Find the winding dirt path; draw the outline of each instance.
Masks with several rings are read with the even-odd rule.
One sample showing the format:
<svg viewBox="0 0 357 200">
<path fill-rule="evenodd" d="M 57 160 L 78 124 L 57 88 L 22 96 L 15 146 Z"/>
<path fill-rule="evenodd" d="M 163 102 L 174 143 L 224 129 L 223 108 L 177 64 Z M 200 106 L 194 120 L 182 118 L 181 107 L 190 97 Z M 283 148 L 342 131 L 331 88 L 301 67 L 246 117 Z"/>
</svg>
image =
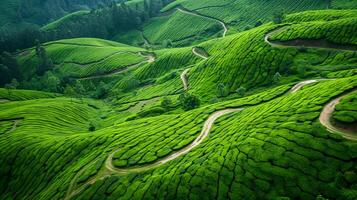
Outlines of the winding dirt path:
<svg viewBox="0 0 357 200">
<path fill-rule="evenodd" d="M 357 133 L 354 133 L 350 130 L 335 126 L 331 123 L 331 118 L 337 104 L 339 104 L 341 100 L 342 99 L 348 95 L 352 93 L 357 92 L 357 90 L 355 90 L 345 95 L 339 97 L 333 100 L 326 105 L 320 115 L 319 120 L 322 125 L 330 132 L 333 133 L 337 133 L 341 135 L 345 138 L 350 140 L 357 141 Z"/>
<path fill-rule="evenodd" d="M 303 87 L 307 85 L 321 81 L 322 80 L 308 80 L 300 82 L 294 86 L 290 89 L 289 93 L 294 93 L 298 91 Z"/>
<path fill-rule="evenodd" d="M 207 60 L 208 58 L 208 56 L 203 54 L 203 53 L 198 52 L 200 51 L 197 47 L 193 47 L 192 49 L 192 53 L 199 57 L 204 59 Z"/>
<path fill-rule="evenodd" d="M 190 69 L 189 67 L 188 69 L 184 70 L 180 77 L 181 77 L 181 79 L 183 83 L 184 90 L 187 91 L 188 89 L 189 84 L 188 81 L 188 75 L 187 75 Z"/>
<path fill-rule="evenodd" d="M 113 156 L 114 156 L 116 152 L 120 151 L 120 149 L 111 153 L 106 161 L 105 166 L 109 171 L 118 174 L 125 174 L 135 172 L 140 172 L 145 171 L 164 164 L 190 152 L 191 150 L 197 146 L 202 143 L 203 140 L 208 136 L 211 129 L 215 121 L 220 117 L 234 112 L 238 112 L 244 110 L 241 108 L 238 108 L 234 109 L 227 109 L 215 112 L 216 113 L 211 114 L 207 120 L 205 122 L 202 130 L 200 134 L 192 143 L 177 151 L 165 157 L 160 159 L 154 163 L 143 166 L 127 168 L 117 168 L 112 164 Z"/>
<path fill-rule="evenodd" d="M 325 49 L 336 50 L 341 51 L 356 52 L 357 50 L 357 46 L 355 45 L 348 45 L 338 44 L 332 43 L 324 39 L 315 40 L 309 39 L 303 40 L 305 39 L 296 39 L 288 41 L 270 41 L 269 38 L 274 34 L 285 30 L 289 28 L 289 26 L 285 25 L 270 32 L 265 35 L 264 38 L 265 43 L 266 43 L 273 47 L 297 48 L 300 47 L 306 48 Z"/>
<path fill-rule="evenodd" d="M 204 18 L 214 21 L 218 22 L 222 27 L 223 27 L 224 31 L 222 35 L 223 39 L 225 37 L 228 31 L 228 29 L 225 23 L 222 21 L 218 19 L 207 16 L 200 14 L 197 12 L 190 11 L 183 8 L 175 8 L 180 12 L 181 12 L 185 14 L 189 14 L 190 15 Z"/>
<path fill-rule="evenodd" d="M 102 171 L 85 183 L 77 188 L 78 189 L 73 190 L 74 184 L 70 184 L 70 188 L 67 193 L 66 200 L 68 200 L 75 195 L 81 192 L 89 185 L 93 184 L 97 181 L 114 174 L 123 175 L 130 173 L 139 173 L 160 166 L 173 160 L 190 152 L 194 148 L 201 144 L 204 140 L 209 134 L 216 120 L 221 117 L 230 113 L 239 112 L 243 110 L 243 108 L 229 108 L 212 113 L 205 122 L 203 126 L 202 130 L 200 134 L 193 142 L 179 150 L 154 162 L 154 163 L 141 166 L 125 168 L 118 168 L 113 165 L 113 158 L 116 153 L 122 149 L 118 149 L 108 155 L 104 165 Z M 320 81 L 321 80 L 306 80 L 298 83 L 291 88 L 286 94 L 294 93 L 300 90 L 303 86 Z M 323 120 L 320 122 L 324 123 L 326 121 L 325 116 L 329 116 L 332 112 L 335 105 L 337 104 L 335 99 L 332 103 L 334 105 L 331 112 L 331 106 L 329 106 L 331 103 L 324 110 L 321 115 L 324 116 Z M 341 97 L 337 99 L 337 103 L 338 101 L 344 97 Z M 78 173 L 74 178 L 79 177 Z M 326 118 L 329 119 L 329 117 Z"/>
</svg>

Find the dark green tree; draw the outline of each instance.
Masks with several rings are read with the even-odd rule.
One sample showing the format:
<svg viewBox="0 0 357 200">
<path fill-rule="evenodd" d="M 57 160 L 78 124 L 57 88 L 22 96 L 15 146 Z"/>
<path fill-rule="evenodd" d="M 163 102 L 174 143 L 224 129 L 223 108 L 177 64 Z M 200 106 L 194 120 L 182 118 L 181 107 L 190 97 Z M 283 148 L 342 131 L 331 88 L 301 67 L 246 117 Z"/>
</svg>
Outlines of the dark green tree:
<svg viewBox="0 0 357 200">
<path fill-rule="evenodd" d="M 244 96 L 246 92 L 246 88 L 245 87 L 241 87 L 237 89 L 236 91 L 242 98 Z"/>
<path fill-rule="evenodd" d="M 164 97 L 161 103 L 161 107 L 165 109 L 165 110 L 169 110 L 172 106 L 172 102 L 170 98 L 166 97 Z"/>
<path fill-rule="evenodd" d="M 37 74 L 41 76 L 42 75 L 47 71 L 53 67 L 53 63 L 51 59 L 47 56 L 46 50 L 41 44 L 38 39 L 36 42 L 36 54 L 39 61 L 39 65 L 38 67 Z"/>
<path fill-rule="evenodd" d="M 192 94 L 188 93 L 184 93 L 180 95 L 179 98 L 180 103 L 183 109 L 187 111 L 187 110 L 191 110 L 199 107 L 200 106 L 200 102 L 199 98 Z"/>
<path fill-rule="evenodd" d="M 224 97 L 228 96 L 229 93 L 227 88 L 226 87 L 223 83 L 219 83 L 216 88 L 216 92 L 218 97 Z"/>
</svg>

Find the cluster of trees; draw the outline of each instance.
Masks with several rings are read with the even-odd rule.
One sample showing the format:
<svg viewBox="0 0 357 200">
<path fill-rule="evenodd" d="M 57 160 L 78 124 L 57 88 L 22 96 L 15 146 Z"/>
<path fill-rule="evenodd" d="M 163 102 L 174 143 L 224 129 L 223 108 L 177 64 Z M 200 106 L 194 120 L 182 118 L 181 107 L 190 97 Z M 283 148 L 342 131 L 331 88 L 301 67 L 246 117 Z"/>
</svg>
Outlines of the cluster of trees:
<svg viewBox="0 0 357 200">
<path fill-rule="evenodd" d="M 188 93 L 181 93 L 183 94 L 180 94 L 178 101 L 179 99 L 180 104 L 184 110 L 191 110 L 199 107 L 200 105 L 200 99 L 196 96 L 192 94 Z"/>
<path fill-rule="evenodd" d="M 13 51 L 34 46 L 36 39 L 38 39 L 43 42 L 51 41 L 65 38 L 82 37 L 95 37 L 107 39 L 111 38 L 119 32 L 121 32 L 139 28 L 142 23 L 146 21 L 151 17 L 156 16 L 164 6 L 173 0 L 144 0 L 144 9 L 139 8 L 139 2 L 134 6 L 128 6 L 127 4 L 114 2 L 104 4 L 96 9 L 92 9 L 89 13 L 80 15 L 64 20 L 53 29 L 47 30 L 41 30 L 40 26 L 32 24 L 20 27 L 11 27 L 0 30 L 0 52 L 5 51 Z"/>
<path fill-rule="evenodd" d="M 21 72 L 20 74 L 19 66 L 16 59 L 14 56 L 7 52 L 2 52 L 4 53 L 0 54 L 0 87 L 2 87 L 11 82 L 18 82 L 16 81 L 22 78 Z"/>
<path fill-rule="evenodd" d="M 21 82 L 20 86 L 25 89 L 38 90 L 57 93 L 62 93 L 67 96 L 79 98 L 85 97 L 89 97 L 98 99 L 102 99 L 107 97 L 110 89 L 110 85 L 100 81 L 97 85 L 92 82 L 88 82 L 84 84 L 81 81 L 65 77 L 66 78 L 62 78 L 50 71 L 48 71 L 42 76 L 35 76 L 30 80 Z"/>
<path fill-rule="evenodd" d="M 170 111 L 170 110 L 179 106 L 180 106 L 185 110 L 191 110 L 199 107 L 201 102 L 199 98 L 196 96 L 190 93 L 185 93 L 187 92 L 180 94 L 178 98 L 178 104 L 173 102 L 169 97 L 164 97 L 161 101 L 161 108 L 165 111 Z"/>
</svg>

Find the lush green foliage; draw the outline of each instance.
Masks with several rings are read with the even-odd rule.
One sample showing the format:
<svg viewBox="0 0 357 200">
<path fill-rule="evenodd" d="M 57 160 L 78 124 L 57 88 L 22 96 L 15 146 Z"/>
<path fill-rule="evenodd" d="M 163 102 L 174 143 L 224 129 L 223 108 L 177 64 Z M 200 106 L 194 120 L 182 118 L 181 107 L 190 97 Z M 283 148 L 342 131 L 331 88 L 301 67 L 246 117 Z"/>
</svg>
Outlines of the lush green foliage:
<svg viewBox="0 0 357 200">
<path fill-rule="evenodd" d="M 326 39 L 331 42 L 343 44 L 352 44 L 357 45 L 357 10 L 355 13 L 356 15 L 352 18 L 347 18 L 343 19 L 324 22 L 319 22 L 315 21 L 311 22 L 307 22 L 298 24 L 294 24 L 290 26 L 286 29 L 278 33 L 271 36 L 271 40 L 280 40 L 284 41 L 296 39 Z"/>
<path fill-rule="evenodd" d="M 330 101 L 348 93 L 337 106 L 331 120 L 335 124 L 356 124 L 356 100 L 357 76 L 357 52 L 352 50 L 280 45 L 268 41 L 305 39 L 312 41 L 328 40 L 342 47 L 356 45 L 356 10 L 342 10 L 310 11 L 283 16 L 279 9 L 287 8 L 286 12 L 328 7 L 329 1 L 314 1 L 271 1 L 215 0 L 199 1 L 177 0 L 164 9 L 163 16 L 151 19 L 143 28 L 144 35 L 151 41 L 161 45 L 147 45 L 141 31 L 120 32 L 116 39 L 138 45 L 144 44 L 146 49 L 101 39 L 79 38 L 55 41 L 20 51 L 15 54 L 1 54 L 0 61 L 1 78 L 12 75 L 5 80 L 6 88 L 0 90 L 0 199 L 109 199 L 334 199 L 357 200 L 357 143 L 340 133 L 328 132 L 319 120 L 322 110 Z M 203 16 L 195 16 L 196 12 L 222 19 L 231 27 L 241 28 L 254 23 L 259 27 L 217 39 L 209 40 L 191 47 L 155 49 L 161 47 L 187 43 L 186 37 L 200 38 L 197 33 L 207 36 L 204 32 L 218 22 Z M 132 0 L 124 5 L 125 9 L 142 12 L 144 19 L 152 17 L 169 1 L 154 0 L 150 1 Z M 73 22 L 72 15 L 49 25 L 49 29 Z M 178 4 L 196 11 L 190 14 L 172 11 Z M 63 94 L 25 90 L 15 90 L 15 88 L 31 88 L 47 91 L 55 91 Z M 100 12 L 92 10 L 90 15 L 100 17 Z M 274 18 L 275 23 L 261 24 Z M 280 28 L 265 41 L 271 32 Z M 332 1 L 330 6 L 336 6 L 336 1 Z M 111 10 L 102 7 L 101 12 Z M 85 97 L 101 99 L 96 101 Z M 211 32 L 221 32 L 221 28 Z M 172 38 L 180 40 L 177 44 Z"/>
<path fill-rule="evenodd" d="M 232 0 L 218 1 L 212 0 L 201 2 L 203 1 L 196 1 L 185 0 L 181 1 L 175 1 L 172 5 L 168 5 L 168 8 L 172 7 L 175 5 L 180 4 L 186 8 L 190 10 L 194 10 L 204 15 L 219 19 L 227 23 L 237 29 L 242 30 L 253 27 L 258 21 L 265 22 L 272 21 L 274 13 L 284 10 L 284 12 L 296 12 L 305 10 L 316 9 L 323 9 L 327 8 L 327 1 L 321 0 L 314 1 L 306 0 L 299 1 L 289 0 L 264 1 L 258 0 L 249 1 L 245 0 Z M 265 10 L 265 13 L 260 11 Z"/>
<path fill-rule="evenodd" d="M 340 103 L 336 106 L 336 109 L 334 113 L 333 114 L 333 119 L 339 122 L 351 124 L 353 124 L 357 122 L 357 93 L 355 92 L 342 99 Z"/>
<path fill-rule="evenodd" d="M 199 34 L 203 34 L 205 31 L 214 33 L 220 30 L 222 28 L 214 21 L 210 20 L 197 16 L 190 15 L 179 11 L 175 11 L 172 15 L 154 18 L 144 27 L 144 33 L 145 35 L 151 43 L 157 43 L 162 44 L 166 40 L 170 40 L 176 42 L 195 36 L 199 36 Z M 190 25 L 195 24 L 195 27 Z M 208 29 L 214 29 L 211 31 Z"/>
</svg>

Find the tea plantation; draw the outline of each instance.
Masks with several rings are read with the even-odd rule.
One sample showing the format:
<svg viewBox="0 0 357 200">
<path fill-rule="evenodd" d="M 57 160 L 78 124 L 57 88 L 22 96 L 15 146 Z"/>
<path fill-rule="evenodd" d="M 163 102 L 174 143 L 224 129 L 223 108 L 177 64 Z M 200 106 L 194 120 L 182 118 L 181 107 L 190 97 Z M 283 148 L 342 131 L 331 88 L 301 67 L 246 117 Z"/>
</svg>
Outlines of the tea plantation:
<svg viewBox="0 0 357 200">
<path fill-rule="evenodd" d="M 113 40 L 87 37 L 76 37 L 46 42 L 36 41 L 36 45 L 10 53 L 0 53 L 0 73 L 2 79 L 11 80 L 0 87 L 0 199 L 8 200 L 23 199 L 29 200 L 152 199 L 325 199 L 357 200 L 357 12 L 354 1 L 342 0 L 292 1 L 272 0 L 266 1 L 222 0 L 192 1 L 130 0 L 119 4 L 122 12 L 137 13 L 160 8 L 159 14 L 149 13 L 142 17 L 142 27 L 116 33 Z M 47 24 L 41 28 L 48 30 L 60 28 L 62 23 L 71 24 L 73 19 L 84 13 L 99 17 L 101 12 L 113 11 L 115 5 L 106 8 L 104 4 L 98 9 L 72 12 L 56 21 Z M 284 15 L 276 16 L 283 9 Z"/>
</svg>

